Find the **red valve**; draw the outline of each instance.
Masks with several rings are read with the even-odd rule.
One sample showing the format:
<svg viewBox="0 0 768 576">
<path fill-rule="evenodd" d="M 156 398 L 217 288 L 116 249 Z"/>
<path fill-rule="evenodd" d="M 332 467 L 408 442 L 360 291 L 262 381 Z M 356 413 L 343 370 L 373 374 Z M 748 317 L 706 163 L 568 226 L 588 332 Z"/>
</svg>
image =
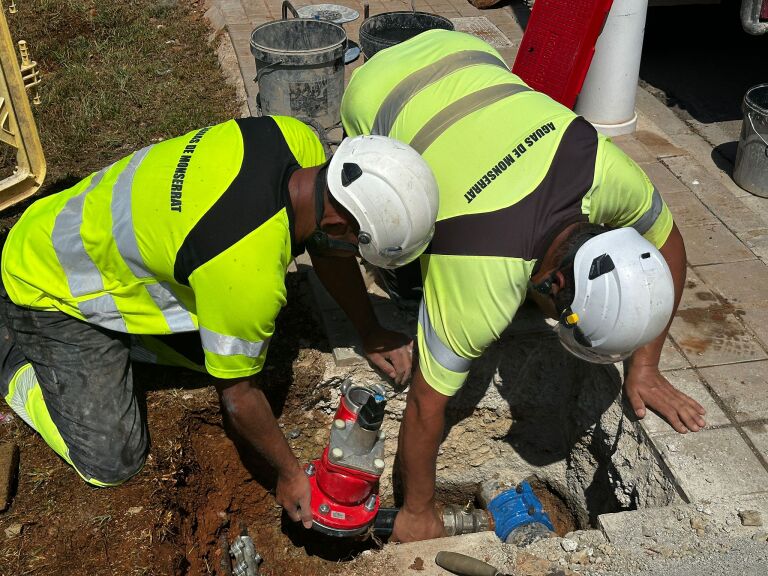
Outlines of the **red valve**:
<svg viewBox="0 0 768 576">
<path fill-rule="evenodd" d="M 311 505 L 314 528 L 327 534 L 341 537 L 358 535 L 365 532 L 374 520 L 379 508 L 378 483 L 384 468 L 383 451 L 384 436 L 379 431 L 383 418 L 385 402 L 382 388 L 356 386 L 346 381 L 342 385 L 342 398 L 336 413 L 328 444 L 321 457 L 308 465 L 306 469 L 312 490 Z"/>
</svg>

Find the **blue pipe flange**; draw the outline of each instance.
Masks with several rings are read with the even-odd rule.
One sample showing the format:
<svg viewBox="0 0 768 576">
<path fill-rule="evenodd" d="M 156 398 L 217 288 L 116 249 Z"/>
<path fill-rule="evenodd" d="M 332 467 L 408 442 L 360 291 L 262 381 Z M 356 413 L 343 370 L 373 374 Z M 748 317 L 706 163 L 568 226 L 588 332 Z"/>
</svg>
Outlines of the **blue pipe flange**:
<svg viewBox="0 0 768 576">
<path fill-rule="evenodd" d="M 547 514 L 543 510 L 541 502 L 534 493 L 528 482 L 521 482 L 516 488 L 505 491 L 496 496 L 488 505 L 488 510 L 494 519 L 496 535 L 503 541 L 516 529 L 535 522 L 541 523 L 554 532 L 554 528 Z"/>
</svg>

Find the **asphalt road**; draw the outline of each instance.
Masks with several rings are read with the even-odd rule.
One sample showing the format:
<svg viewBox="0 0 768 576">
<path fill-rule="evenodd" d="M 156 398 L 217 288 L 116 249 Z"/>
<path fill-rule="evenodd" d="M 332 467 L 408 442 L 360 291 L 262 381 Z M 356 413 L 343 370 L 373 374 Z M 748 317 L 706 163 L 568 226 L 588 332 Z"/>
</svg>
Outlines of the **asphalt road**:
<svg viewBox="0 0 768 576">
<path fill-rule="evenodd" d="M 768 83 L 768 35 L 751 36 L 743 31 L 739 18 L 739 0 L 725 0 L 722 5 L 695 5 L 668 7 L 653 7 L 648 9 L 640 75 L 643 86 L 652 92 L 713 144 L 721 155 L 732 163 L 734 159 L 743 117 L 741 108 L 744 95 L 749 87 L 762 83 Z M 720 131 L 711 129 L 719 126 Z"/>
</svg>

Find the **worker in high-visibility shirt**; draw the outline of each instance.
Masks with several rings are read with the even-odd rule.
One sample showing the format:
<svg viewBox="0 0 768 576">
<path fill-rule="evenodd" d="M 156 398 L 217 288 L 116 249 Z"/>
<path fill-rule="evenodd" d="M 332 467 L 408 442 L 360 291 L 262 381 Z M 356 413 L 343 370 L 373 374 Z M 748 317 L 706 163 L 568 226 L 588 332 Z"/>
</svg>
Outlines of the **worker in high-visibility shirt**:
<svg viewBox="0 0 768 576">
<path fill-rule="evenodd" d="M 320 142 L 309 127 L 295 119 L 277 116 L 232 120 L 147 147 L 82 180 L 72 188 L 34 202 L 11 230 L 3 249 L 0 294 L 0 392 L 12 409 L 88 482 L 102 487 L 121 483 L 142 469 L 148 449 L 147 425 L 139 409 L 131 372 L 131 358 L 199 368 L 213 376 L 224 413 L 235 433 L 262 453 L 278 472 L 277 500 L 292 518 L 311 526 L 309 482 L 287 443 L 254 376 L 261 371 L 278 312 L 286 301 L 285 272 L 293 257 L 308 249 L 320 278 L 331 287 L 359 330 L 372 360 L 395 378 L 406 378 L 411 361 L 401 335 L 383 330 L 372 315 L 368 296 L 333 285 L 344 270 L 356 266 L 355 253 L 379 266 L 398 266 L 417 257 L 430 239 L 437 210 L 437 187 L 430 169 L 410 147 L 383 136 L 345 139 L 328 163 Z"/>
<path fill-rule="evenodd" d="M 354 72 L 342 101 L 342 119 L 347 135 L 381 134 L 409 143 L 430 165 L 439 184 L 440 206 L 433 242 L 420 260 L 423 295 L 419 312 L 418 341 L 419 365 L 410 388 L 399 438 L 399 459 L 405 500 L 394 525 L 393 539 L 405 541 L 441 536 L 444 528 L 434 503 L 437 452 L 444 429 L 446 403 L 464 384 L 471 362 L 503 333 L 528 295 L 559 322 L 556 329 L 565 348 L 591 362 L 613 362 L 629 358 L 624 390 L 638 417 L 643 418 L 648 407 L 658 411 L 678 432 L 697 431 L 705 425 L 702 406 L 674 388 L 658 370 L 659 358 L 671 318 L 682 292 L 685 276 L 685 247 L 667 206 L 641 169 L 586 121 L 545 95 L 534 91 L 509 70 L 502 57 L 489 44 L 464 33 L 433 30 L 379 52 Z M 395 293 L 407 296 L 407 267 L 395 272 Z"/>
</svg>

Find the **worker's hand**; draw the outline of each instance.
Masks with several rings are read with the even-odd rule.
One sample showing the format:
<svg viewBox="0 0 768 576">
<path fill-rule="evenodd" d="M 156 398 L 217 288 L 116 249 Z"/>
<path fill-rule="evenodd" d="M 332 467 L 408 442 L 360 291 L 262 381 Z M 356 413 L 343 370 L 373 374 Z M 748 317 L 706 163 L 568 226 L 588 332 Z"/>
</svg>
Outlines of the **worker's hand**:
<svg viewBox="0 0 768 576">
<path fill-rule="evenodd" d="M 390 540 L 392 542 L 410 542 L 443 537 L 445 534 L 444 524 L 441 516 L 436 508 L 433 506 L 426 509 L 421 513 L 413 513 L 404 507 L 399 511 L 395 519 L 393 530 Z"/>
<path fill-rule="evenodd" d="M 625 380 L 624 389 L 631 406 L 638 418 L 644 418 L 647 407 L 661 415 L 677 432 L 684 434 L 690 431 L 696 432 L 707 426 L 704 418 L 705 410 L 697 401 L 673 387 L 660 372 L 656 366 L 642 365 L 632 365 Z"/>
<path fill-rule="evenodd" d="M 311 490 L 309 481 L 304 471 L 297 465 L 287 473 L 279 472 L 278 477 L 276 491 L 276 499 L 278 504 L 283 507 L 290 518 L 294 521 L 301 521 L 306 529 L 312 528 L 312 516 L 310 504 L 311 500 Z"/>
<path fill-rule="evenodd" d="M 390 377 L 399 386 L 404 384 L 411 378 L 413 341 L 407 335 L 397 332 L 388 330 L 379 326 L 363 337 L 363 344 L 367 358 L 377 367 Z"/>
</svg>

